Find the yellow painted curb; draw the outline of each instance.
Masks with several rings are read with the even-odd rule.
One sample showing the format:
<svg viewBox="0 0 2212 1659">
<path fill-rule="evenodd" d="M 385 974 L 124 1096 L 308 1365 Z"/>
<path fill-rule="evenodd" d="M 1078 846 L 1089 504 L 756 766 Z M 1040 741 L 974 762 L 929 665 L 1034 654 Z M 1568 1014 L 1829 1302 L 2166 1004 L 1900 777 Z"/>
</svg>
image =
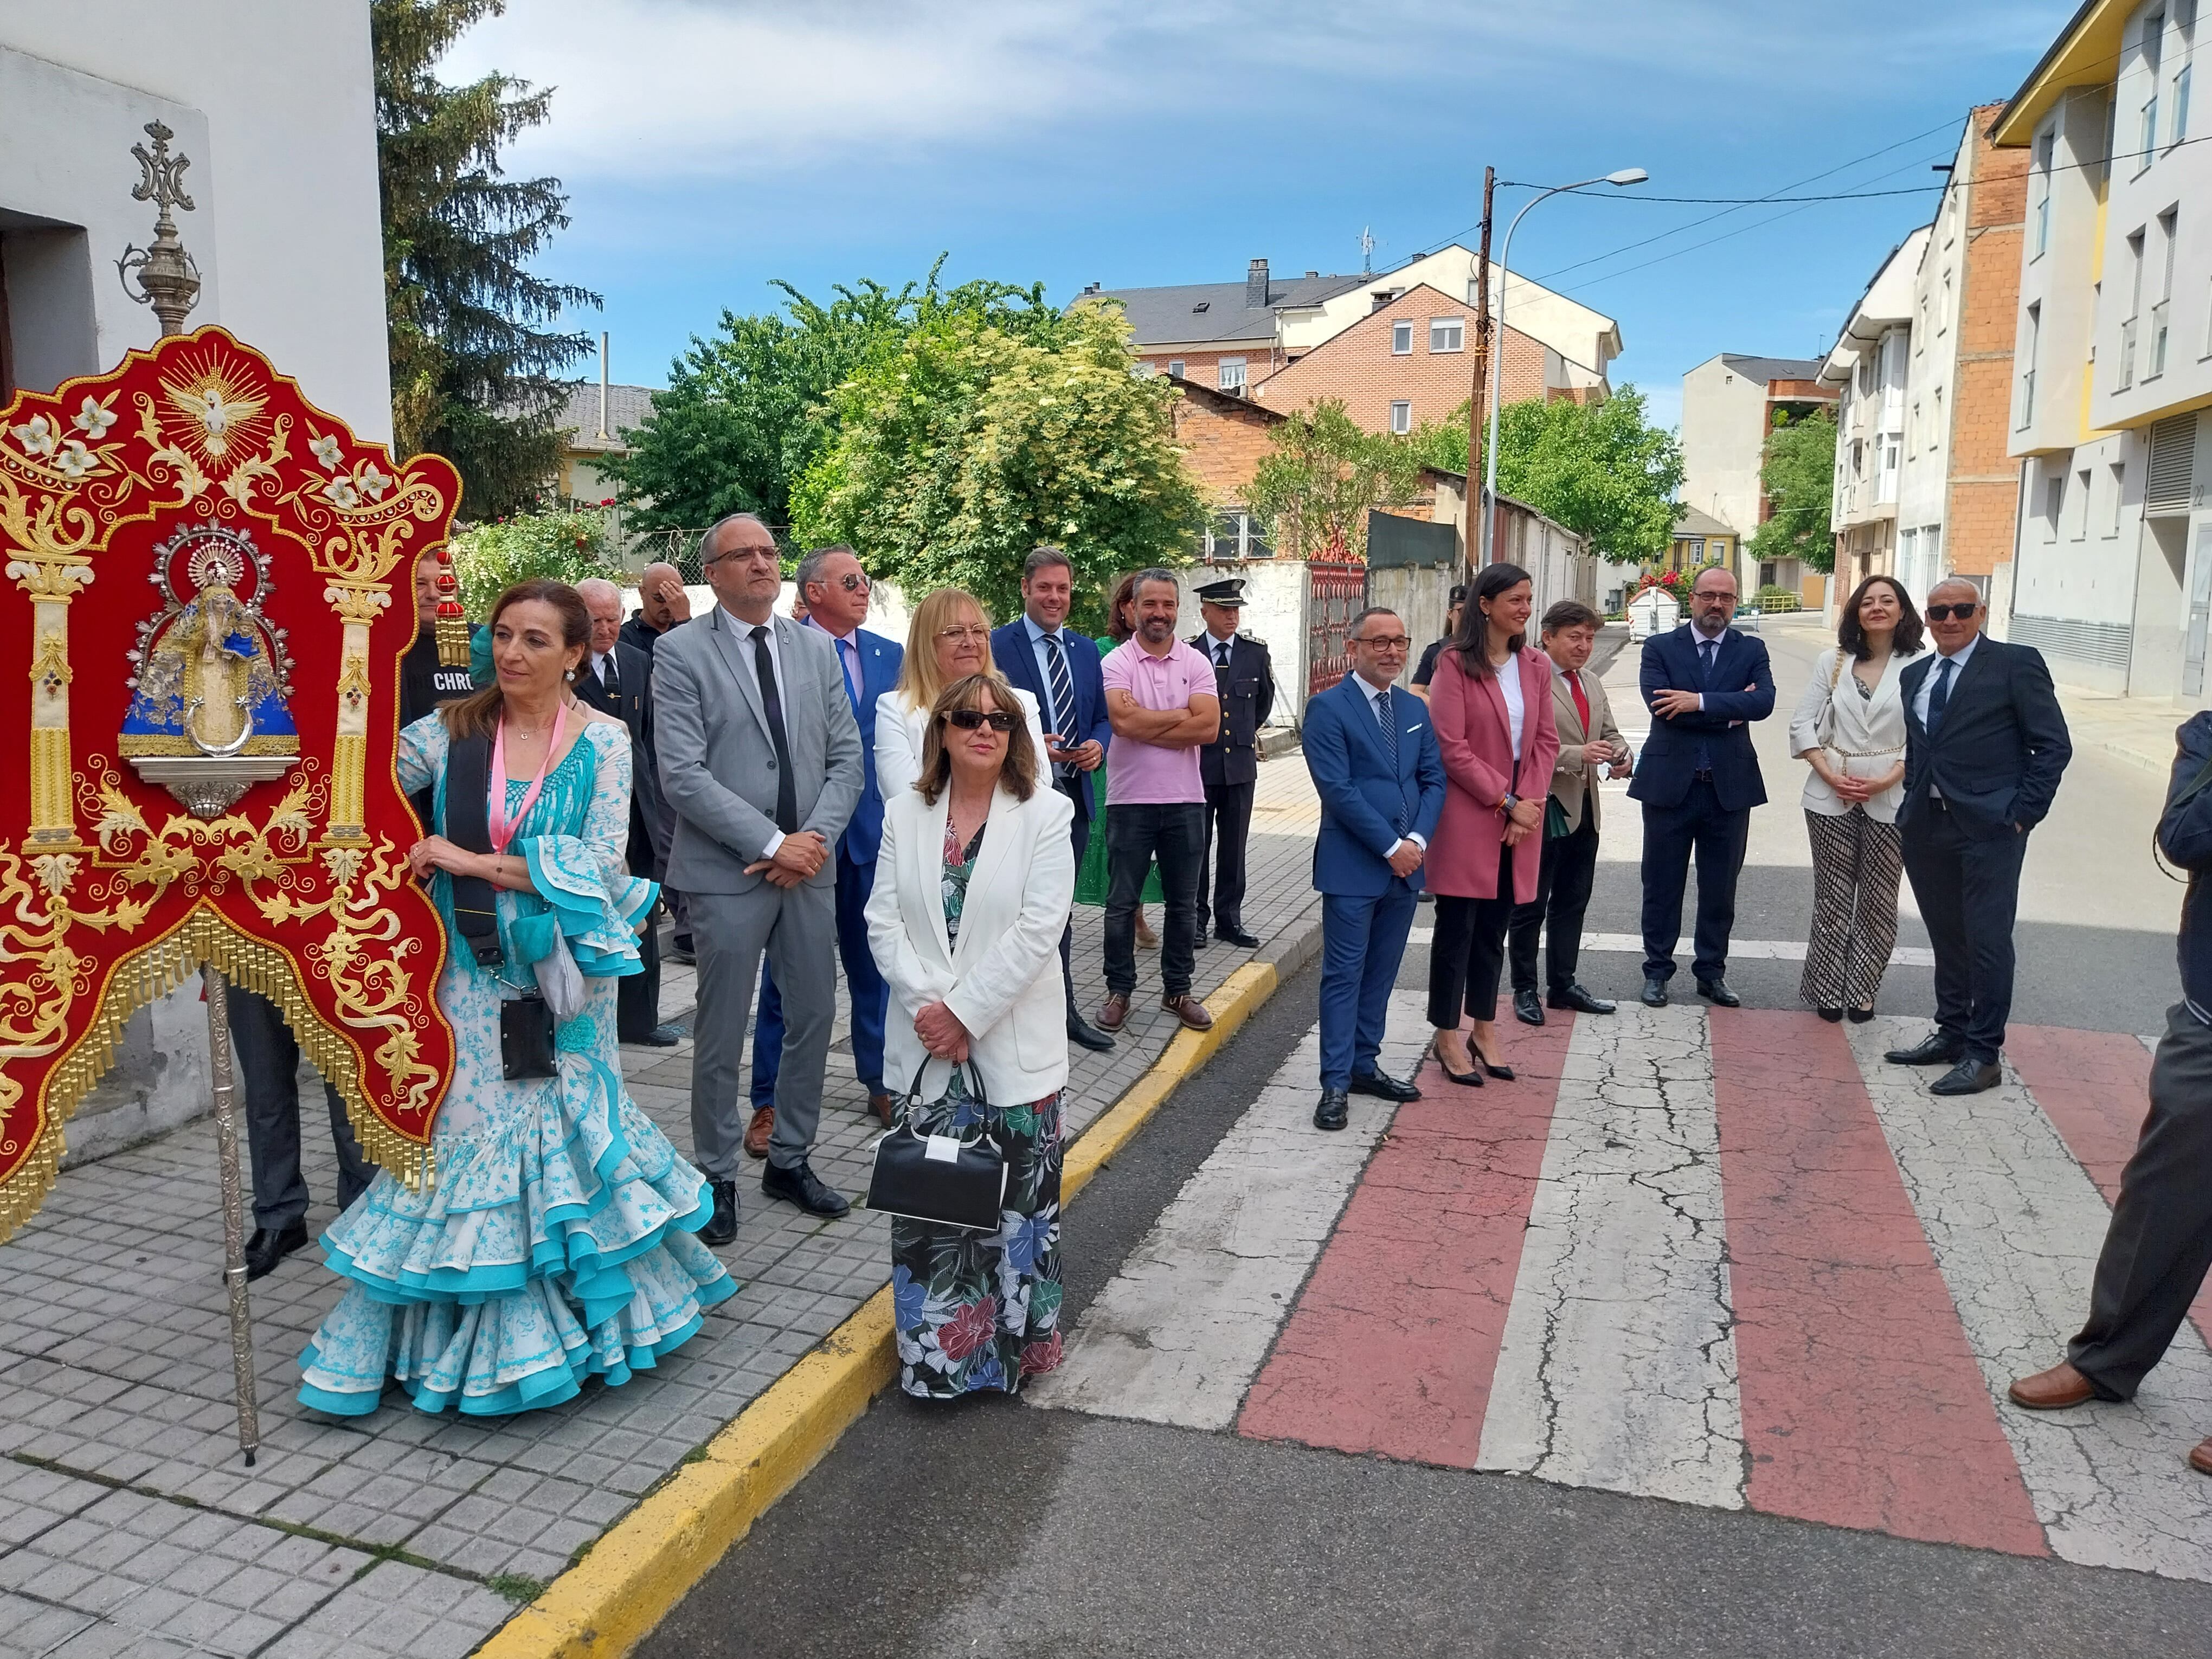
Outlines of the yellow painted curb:
<svg viewBox="0 0 2212 1659">
<path fill-rule="evenodd" d="M 684 1464 L 597 1542 L 587 1554 L 477 1649 L 481 1659 L 615 1659 L 629 1652 L 774 1503 L 805 1475 L 896 1374 L 890 1293 L 887 1285 L 714 1437 L 695 1461 Z M 1086 1184 L 1278 988 L 1274 966 L 1254 962 L 1237 969 L 1207 1002 L 1215 1023 L 1207 1032 L 1180 1031 L 1155 1063 L 1066 1152 L 1062 1172 L 1062 1202 Z"/>
</svg>

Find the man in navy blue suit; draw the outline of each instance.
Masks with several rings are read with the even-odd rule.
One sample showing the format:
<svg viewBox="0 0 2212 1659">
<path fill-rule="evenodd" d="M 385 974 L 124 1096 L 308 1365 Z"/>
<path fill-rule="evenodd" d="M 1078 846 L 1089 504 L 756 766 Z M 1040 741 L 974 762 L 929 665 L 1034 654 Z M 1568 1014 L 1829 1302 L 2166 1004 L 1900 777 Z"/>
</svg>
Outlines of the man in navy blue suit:
<svg viewBox="0 0 2212 1659">
<path fill-rule="evenodd" d="M 1639 678 L 1643 699 L 1653 714 L 1652 730 L 1629 793 L 1643 808 L 1642 908 L 1646 1006 L 1666 1006 L 1690 860 L 1695 852 L 1698 889 L 1693 969 L 1698 994 L 1720 1006 L 1735 1007 L 1741 1000 L 1725 982 L 1726 955 L 1734 920 L 1736 883 L 1746 850 L 1750 810 L 1767 799 L 1748 725 L 1771 714 L 1776 693 L 1764 641 L 1730 628 L 1737 596 L 1735 579 L 1723 566 L 1701 570 L 1693 585 L 1688 623 L 1644 642 Z"/>
<path fill-rule="evenodd" d="M 1323 896 L 1323 962 L 1319 991 L 1322 1093 L 1313 1120 L 1319 1129 L 1346 1127 L 1349 1091 L 1401 1102 L 1420 1098 L 1417 1086 L 1380 1072 L 1379 1052 L 1388 1009 L 1421 886 L 1421 866 L 1443 810 L 1446 779 L 1433 727 L 1422 700 L 1392 685 L 1403 671 L 1410 642 L 1401 619 L 1388 609 L 1369 608 L 1354 618 L 1348 642 L 1355 672 L 1307 704 L 1301 745 L 1322 808 L 1314 859 L 1314 885 Z"/>
<path fill-rule="evenodd" d="M 903 647 L 861 627 L 871 605 L 871 583 L 853 549 L 841 544 L 811 551 L 799 562 L 794 579 L 809 625 L 831 635 L 860 734 L 865 786 L 852 817 L 838 841 L 836 910 L 838 945 L 851 1004 L 851 1045 L 857 1076 L 868 1093 L 870 1111 L 887 1125 L 893 1106 L 883 1077 L 884 1034 L 889 994 L 869 945 L 865 912 L 872 890 L 884 810 L 873 763 L 877 699 L 895 687 L 902 665 Z M 785 1030 L 780 994 L 763 958 L 750 1091 L 755 1112 L 744 1139 L 746 1152 L 764 1158 L 774 1125 L 774 1103 Z"/>
<path fill-rule="evenodd" d="M 1078 867 L 1085 855 L 1096 815 L 1093 774 L 1104 761 L 1111 737 L 1098 653 L 1094 641 L 1064 626 L 1073 604 L 1073 568 L 1064 550 L 1042 544 L 1028 555 L 1022 580 L 1023 617 L 994 630 L 991 641 L 994 665 L 1012 684 L 1036 696 L 1046 735 L 1054 784 L 1073 805 L 1071 835 Z M 1114 1038 L 1081 1017 L 1073 993 L 1071 961 L 1072 920 L 1061 940 L 1067 1036 L 1086 1048 L 1099 1052 L 1114 1047 Z"/>
</svg>

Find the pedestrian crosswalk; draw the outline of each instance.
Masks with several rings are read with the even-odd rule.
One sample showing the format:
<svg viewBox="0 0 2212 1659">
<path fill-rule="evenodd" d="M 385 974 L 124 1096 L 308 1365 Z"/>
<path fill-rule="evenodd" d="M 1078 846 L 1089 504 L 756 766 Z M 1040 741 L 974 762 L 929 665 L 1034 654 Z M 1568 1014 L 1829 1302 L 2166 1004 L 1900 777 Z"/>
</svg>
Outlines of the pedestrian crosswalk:
<svg viewBox="0 0 2212 1659">
<path fill-rule="evenodd" d="M 2212 1298 L 2132 1402 L 2038 1416 L 2004 1400 L 2008 1381 L 2052 1363 L 2081 1322 L 2112 1193 L 2142 1112 L 2150 1054 L 2136 1037 L 2031 1028 L 2015 1032 L 2003 1087 L 1960 1100 L 1927 1094 L 1933 1074 L 1887 1065 L 1881 1050 L 1923 1033 L 1917 1023 L 1826 1025 L 1808 1012 L 1626 1006 L 1616 1016 L 1502 1028 L 1517 1081 L 1463 1091 L 1423 1067 L 1424 1099 L 1397 1109 L 1356 1097 L 1348 1133 L 1312 1130 L 1316 1039 L 1309 1034 L 1078 1324 L 1061 1370 L 1032 1389 L 1032 1403 L 1886 1532 L 1910 1537 L 2212 1582 L 2212 1486 L 2183 1457 L 2212 1427 Z M 1394 1000 L 1387 1064 L 1408 1065 L 1426 1036 L 1417 998 Z"/>
</svg>

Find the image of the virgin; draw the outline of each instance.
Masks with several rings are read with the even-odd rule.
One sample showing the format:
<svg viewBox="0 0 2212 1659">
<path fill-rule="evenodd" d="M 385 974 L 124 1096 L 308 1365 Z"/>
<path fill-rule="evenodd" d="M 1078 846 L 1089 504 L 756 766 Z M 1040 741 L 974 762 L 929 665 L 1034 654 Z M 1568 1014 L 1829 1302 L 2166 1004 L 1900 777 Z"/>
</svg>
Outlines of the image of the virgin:
<svg viewBox="0 0 2212 1659">
<path fill-rule="evenodd" d="M 119 747 L 125 755 L 183 754 L 289 754 L 297 752 L 298 740 L 260 626 L 238 597 L 224 572 L 210 571 L 202 586 L 155 635 L 137 678 L 137 688 L 125 720 Z"/>
</svg>

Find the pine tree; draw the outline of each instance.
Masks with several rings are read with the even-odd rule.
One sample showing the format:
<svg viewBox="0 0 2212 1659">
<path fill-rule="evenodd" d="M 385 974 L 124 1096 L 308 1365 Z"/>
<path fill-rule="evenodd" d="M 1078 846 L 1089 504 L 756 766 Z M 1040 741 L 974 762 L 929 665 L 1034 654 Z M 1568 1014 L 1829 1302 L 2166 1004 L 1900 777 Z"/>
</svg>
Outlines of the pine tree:
<svg viewBox="0 0 2212 1659">
<path fill-rule="evenodd" d="M 373 0 L 371 13 L 395 441 L 402 458 L 428 451 L 447 456 L 463 475 L 463 515 L 478 521 L 514 511 L 543 491 L 557 468 L 561 441 L 551 422 L 565 396 L 557 377 L 589 350 L 589 336 L 550 329 L 565 310 L 600 304 L 599 296 L 582 288 L 543 281 L 526 265 L 569 220 L 558 179 L 507 179 L 499 164 L 499 146 L 548 118 L 551 92 L 499 74 L 458 88 L 440 82 L 434 70 L 447 47 L 480 18 L 504 11 L 503 0 Z"/>
</svg>

